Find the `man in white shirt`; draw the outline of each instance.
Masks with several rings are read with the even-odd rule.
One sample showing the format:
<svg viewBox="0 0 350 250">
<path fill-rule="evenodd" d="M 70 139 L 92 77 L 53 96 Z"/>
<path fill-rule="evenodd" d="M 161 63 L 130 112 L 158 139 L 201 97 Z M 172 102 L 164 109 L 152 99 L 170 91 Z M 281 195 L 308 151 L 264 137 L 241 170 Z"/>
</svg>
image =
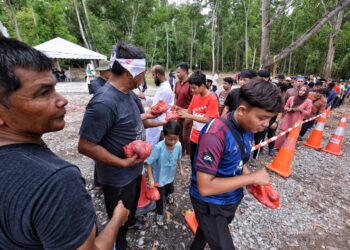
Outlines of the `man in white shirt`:
<svg viewBox="0 0 350 250">
<path fill-rule="evenodd" d="M 165 73 L 163 67 L 159 65 L 155 65 L 151 70 L 152 76 L 157 87 L 156 93 L 155 93 L 154 97 L 145 96 L 143 93 L 138 94 L 141 99 L 145 99 L 146 104 L 153 106 L 160 100 L 163 100 L 170 108 L 174 103 L 174 95 L 169 82 L 166 78 Z M 164 123 L 157 127 L 149 128 L 146 131 L 146 140 L 154 146 L 159 141 L 162 129 L 162 127 L 165 123 L 165 113 L 155 118 L 151 121 L 160 122 L 164 121 Z"/>
</svg>

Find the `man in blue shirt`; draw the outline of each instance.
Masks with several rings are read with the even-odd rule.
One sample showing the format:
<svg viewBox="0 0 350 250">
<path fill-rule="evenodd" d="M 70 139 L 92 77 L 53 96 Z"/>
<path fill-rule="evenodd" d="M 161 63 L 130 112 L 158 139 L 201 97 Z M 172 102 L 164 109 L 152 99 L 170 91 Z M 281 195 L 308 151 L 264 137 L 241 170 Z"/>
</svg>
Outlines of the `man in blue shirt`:
<svg viewBox="0 0 350 250">
<path fill-rule="evenodd" d="M 282 99 L 280 91 L 274 84 L 267 84 L 261 79 L 253 79 L 241 87 L 239 102 L 237 109 L 226 116 L 227 120 L 215 119 L 208 123 L 201 131 L 199 142 L 196 153 L 191 181 L 190 196 L 199 226 L 190 249 L 203 249 L 207 242 L 211 249 L 234 249 L 234 247 L 228 225 L 233 220 L 235 212 L 243 196 L 243 187 L 252 184 L 264 185 L 269 183 L 269 177 L 265 169 L 259 169 L 251 173 L 245 164 L 249 157 L 253 140 L 253 133 L 262 131 L 268 127 L 271 118 L 275 116 L 280 110 L 282 105 Z"/>
</svg>

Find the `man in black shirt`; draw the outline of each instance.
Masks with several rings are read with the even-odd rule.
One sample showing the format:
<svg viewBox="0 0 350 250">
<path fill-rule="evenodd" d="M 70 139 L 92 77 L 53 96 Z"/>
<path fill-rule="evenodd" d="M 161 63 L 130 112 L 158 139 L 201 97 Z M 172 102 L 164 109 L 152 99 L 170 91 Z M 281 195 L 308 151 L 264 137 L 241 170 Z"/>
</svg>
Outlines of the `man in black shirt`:
<svg viewBox="0 0 350 250">
<path fill-rule="evenodd" d="M 19 41 L 0 37 L 0 167 L 0 249 L 112 249 L 115 237 L 121 227 L 127 219 L 128 212 L 121 203 L 115 208 L 112 220 L 96 238 L 96 217 L 91 198 L 86 190 L 84 181 L 80 173 L 79 168 L 55 155 L 45 144 L 41 139 L 44 133 L 62 130 L 65 125 L 64 118 L 66 111 L 67 100 L 55 91 L 56 80 L 51 72 L 52 66 L 50 59 L 40 52 Z"/>
<path fill-rule="evenodd" d="M 224 108 L 221 115 L 222 116 L 224 117 L 226 113 L 230 112 L 236 109 L 239 105 L 239 98 L 240 88 L 234 88 L 229 94 L 226 99 L 224 104 Z M 238 83 L 240 87 L 247 83 L 250 79 L 252 79 L 257 76 L 256 72 L 254 70 L 248 69 L 244 69 L 246 70 L 242 70 L 239 75 L 239 81 Z"/>
<path fill-rule="evenodd" d="M 100 76 L 98 77 L 90 83 L 90 94 L 96 94 L 97 90 L 102 87 L 103 87 L 110 77 L 111 73 L 110 72 L 110 62 L 106 60 L 102 60 L 99 62 L 99 66 L 94 70 L 99 71 Z"/>
</svg>

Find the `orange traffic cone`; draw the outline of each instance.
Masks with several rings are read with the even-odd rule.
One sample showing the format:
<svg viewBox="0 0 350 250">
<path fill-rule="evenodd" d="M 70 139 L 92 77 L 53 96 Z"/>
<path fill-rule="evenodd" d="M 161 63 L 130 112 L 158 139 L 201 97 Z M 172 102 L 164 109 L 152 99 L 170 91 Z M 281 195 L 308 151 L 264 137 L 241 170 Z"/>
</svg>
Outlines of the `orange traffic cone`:
<svg viewBox="0 0 350 250">
<path fill-rule="evenodd" d="M 296 144 L 301 128 L 302 121 L 298 121 L 298 126 L 294 128 L 293 129 L 289 134 L 286 140 L 282 146 L 274 159 L 270 164 L 266 165 L 267 168 L 285 178 L 289 177 L 291 174 L 291 165 L 293 158 Z"/>
<path fill-rule="evenodd" d="M 318 150 L 321 149 L 321 145 L 324 127 L 325 127 L 326 119 L 326 114 L 322 114 L 318 120 L 316 126 L 311 133 L 307 141 L 302 143 L 307 146 Z"/>
<path fill-rule="evenodd" d="M 196 219 L 194 211 L 188 210 L 184 212 L 185 220 L 186 223 L 194 235 L 196 232 L 198 227 L 198 223 Z"/>
<path fill-rule="evenodd" d="M 329 118 L 330 116 L 331 111 L 331 107 L 330 107 L 326 109 L 326 118 Z"/>
<path fill-rule="evenodd" d="M 339 156 L 343 154 L 341 147 L 343 139 L 346 124 L 346 120 L 348 116 L 349 115 L 343 115 L 342 119 L 340 121 L 336 130 L 335 131 L 326 147 L 322 149 L 325 152 Z"/>
<path fill-rule="evenodd" d="M 146 196 L 147 187 L 146 180 L 146 174 L 144 173 L 142 174 L 141 185 L 140 196 L 138 202 L 138 206 L 137 208 L 136 215 L 141 215 L 145 214 L 150 211 L 154 210 L 156 206 L 155 202 L 150 201 Z"/>
</svg>

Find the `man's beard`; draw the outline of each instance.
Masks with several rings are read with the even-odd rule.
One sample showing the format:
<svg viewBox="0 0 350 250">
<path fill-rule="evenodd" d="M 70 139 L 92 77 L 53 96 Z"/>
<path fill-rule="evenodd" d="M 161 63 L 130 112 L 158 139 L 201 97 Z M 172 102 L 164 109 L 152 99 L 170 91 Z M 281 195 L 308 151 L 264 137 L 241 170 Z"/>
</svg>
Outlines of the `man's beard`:
<svg viewBox="0 0 350 250">
<path fill-rule="evenodd" d="M 156 78 L 154 82 L 156 86 L 159 87 L 161 83 L 161 82 L 157 77 L 157 80 Z"/>
</svg>

